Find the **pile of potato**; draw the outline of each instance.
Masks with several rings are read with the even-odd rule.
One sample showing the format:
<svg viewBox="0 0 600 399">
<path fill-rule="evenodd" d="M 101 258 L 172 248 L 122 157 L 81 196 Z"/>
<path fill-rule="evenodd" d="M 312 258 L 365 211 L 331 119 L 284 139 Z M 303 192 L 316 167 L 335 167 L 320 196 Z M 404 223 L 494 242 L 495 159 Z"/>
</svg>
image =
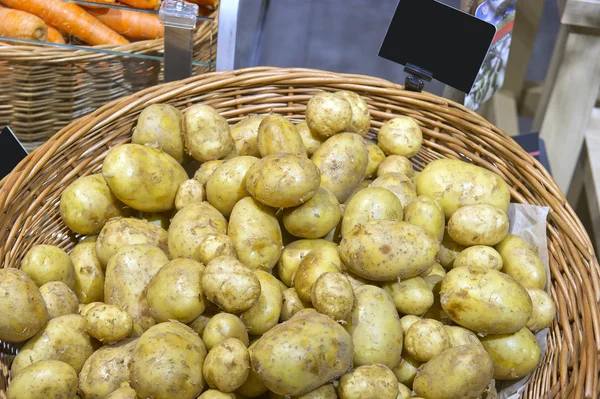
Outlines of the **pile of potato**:
<svg viewBox="0 0 600 399">
<path fill-rule="evenodd" d="M 394 399 L 496 398 L 495 380 L 520 379 L 533 371 L 540 360 L 540 348 L 533 333 L 551 325 L 556 309 L 545 289 L 547 274 L 534 249 L 521 238 L 509 234 L 508 205 L 511 198 L 506 183 L 493 172 L 456 160 L 437 160 L 416 173 L 409 159 L 421 149 L 422 133 L 416 121 L 404 115 L 390 120 L 378 131 L 378 144 L 365 139 L 371 124 L 367 103 L 354 92 L 318 93 L 307 103 L 306 120 L 295 124 L 281 114 L 253 115 L 231 126 L 214 108 L 195 104 L 184 112 L 166 104 L 151 105 L 140 114 L 131 143 L 112 148 L 106 156 L 101 173 L 80 178 L 65 189 L 59 207 L 64 224 L 84 238 L 68 253 L 57 247 L 41 244 L 30 249 L 18 269 L 0 269 L 0 341 L 26 342 L 12 363 L 8 398 L 138 398 L 219 399 L 223 398 Z"/>
</svg>

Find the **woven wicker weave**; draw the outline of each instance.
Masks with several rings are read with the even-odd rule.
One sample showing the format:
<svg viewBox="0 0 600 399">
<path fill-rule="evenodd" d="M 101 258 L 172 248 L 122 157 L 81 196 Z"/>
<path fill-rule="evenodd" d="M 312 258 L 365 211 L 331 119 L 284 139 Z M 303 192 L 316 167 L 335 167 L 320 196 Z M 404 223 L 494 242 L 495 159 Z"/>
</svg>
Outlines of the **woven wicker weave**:
<svg viewBox="0 0 600 399">
<path fill-rule="evenodd" d="M 294 120 L 303 120 L 305 107 L 309 98 L 320 91 L 353 90 L 365 98 L 370 106 L 373 133 L 387 120 L 399 114 L 409 114 L 421 124 L 424 136 L 424 145 L 418 156 L 421 160 L 414 165 L 421 170 L 423 164 L 442 157 L 463 159 L 494 171 L 503 177 L 510 185 L 513 201 L 547 206 L 551 208 L 547 226 L 553 297 L 557 304 L 558 316 L 550 330 L 547 354 L 531 379 L 522 397 L 537 399 L 543 397 L 598 398 L 598 366 L 600 275 L 599 265 L 585 230 L 548 172 L 509 137 L 476 114 L 459 105 L 430 94 L 404 91 L 402 87 L 381 79 L 355 75 L 347 75 L 304 69 L 253 68 L 225 73 L 212 73 L 144 90 L 136 94 L 111 103 L 71 124 L 50 139 L 43 147 L 31 154 L 4 180 L 0 188 L 1 222 L 4 228 L 0 233 L 0 257 L 4 267 L 18 267 L 23 256 L 34 245 L 44 243 L 57 245 L 66 249 L 72 248 L 78 239 L 62 223 L 58 209 L 60 195 L 66 186 L 80 176 L 98 172 L 106 153 L 111 147 L 130 140 L 130 132 L 141 110 L 149 104 L 167 102 L 183 109 L 197 103 L 205 103 L 214 107 L 232 123 L 250 114 L 270 112 L 284 113 Z M 5 345 L 0 347 L 4 354 L 0 356 L 0 399 L 6 389 L 8 365 L 16 347 Z"/>
<path fill-rule="evenodd" d="M 122 56 L 99 52 L 52 47 L 0 43 L 0 127 L 10 125 L 27 149 L 32 150 L 72 121 L 111 101 L 155 85 L 162 81 L 161 62 L 157 60 Z M 216 61 L 217 11 L 210 16 L 215 21 L 203 21 L 195 33 L 194 42 L 194 60 L 208 63 Z M 116 51 L 136 55 L 160 56 L 164 47 L 163 39 L 136 42 L 119 46 L 94 46 L 99 49 Z M 203 66 L 194 66 L 194 74 L 208 72 L 214 68 Z"/>
</svg>

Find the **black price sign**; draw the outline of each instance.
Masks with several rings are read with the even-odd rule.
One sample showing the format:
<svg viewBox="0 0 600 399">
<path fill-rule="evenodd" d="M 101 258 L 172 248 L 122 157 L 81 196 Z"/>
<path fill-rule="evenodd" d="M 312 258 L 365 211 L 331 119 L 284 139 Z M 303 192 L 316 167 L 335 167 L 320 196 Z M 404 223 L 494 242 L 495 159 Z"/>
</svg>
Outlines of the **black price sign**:
<svg viewBox="0 0 600 399">
<path fill-rule="evenodd" d="M 25 158 L 28 154 L 27 152 L 20 142 L 9 127 L 5 127 L 0 134 L 0 179 L 4 178 L 7 175 L 16 167 L 21 160 Z"/>
</svg>

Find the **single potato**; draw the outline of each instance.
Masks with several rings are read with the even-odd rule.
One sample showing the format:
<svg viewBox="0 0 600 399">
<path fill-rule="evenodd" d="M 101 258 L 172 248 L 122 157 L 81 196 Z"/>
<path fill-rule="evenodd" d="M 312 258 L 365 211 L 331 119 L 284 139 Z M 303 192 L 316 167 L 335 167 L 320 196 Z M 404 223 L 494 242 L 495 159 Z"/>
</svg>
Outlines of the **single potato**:
<svg viewBox="0 0 600 399">
<path fill-rule="evenodd" d="M 423 364 L 416 360 L 407 354 L 403 353 L 401 361 L 396 367 L 392 369 L 398 381 L 402 384 L 409 388 L 412 388 L 414 379 L 420 366 Z"/>
<path fill-rule="evenodd" d="M 286 286 L 291 287 L 293 286 L 293 277 L 296 272 L 301 261 L 311 250 L 320 247 L 329 247 L 337 250 L 338 246 L 334 243 L 323 239 L 303 239 L 301 240 L 294 241 L 285 246 L 278 261 L 276 270 L 279 278 Z"/>
<path fill-rule="evenodd" d="M 132 143 L 143 145 L 147 144 L 156 145 L 160 149 L 171 156 L 180 163 L 183 163 L 185 154 L 184 150 L 183 133 L 183 113 L 173 106 L 166 104 L 152 104 L 144 109 L 138 117 L 137 124 L 133 131 L 132 138 Z"/>
<path fill-rule="evenodd" d="M 445 325 L 444 328 L 450 339 L 450 343 L 451 347 L 455 347 L 465 345 L 481 345 L 479 339 L 475 333 L 462 327 Z"/>
<path fill-rule="evenodd" d="M 283 223 L 287 231 L 291 234 L 297 237 L 308 238 L 314 239 L 326 236 L 330 231 L 336 227 L 341 218 L 341 212 L 339 204 L 336 198 L 330 190 L 320 186 L 313 197 L 303 204 L 293 208 L 285 208 L 283 215 Z"/>
<path fill-rule="evenodd" d="M 449 235 L 445 229 L 443 238 L 440 244 L 439 259 L 439 263 L 447 270 L 452 269 L 455 261 L 459 254 L 466 249 L 466 247 L 455 242 Z"/>
<path fill-rule="evenodd" d="M 286 153 L 303 157 L 307 156 L 306 150 L 303 143 L 302 137 L 292 122 L 282 115 L 274 114 L 270 114 L 263 119 L 259 125 L 257 137 L 257 143 L 260 154 L 263 158 L 270 155 Z"/>
<path fill-rule="evenodd" d="M 340 379 L 338 389 L 338 393 L 341 399 L 397 399 L 399 393 L 398 382 L 393 372 L 387 367 L 381 364 L 371 364 L 369 365 L 363 365 L 344 375 Z"/>
<path fill-rule="evenodd" d="M 459 208 L 450 218 L 448 222 L 448 233 L 453 240 L 458 243 L 465 246 L 480 245 L 492 246 L 497 244 L 505 238 L 508 233 L 509 227 L 509 222 L 507 214 L 500 209 L 492 205 L 486 204 L 477 204 L 473 205 L 469 205 Z"/>
<path fill-rule="evenodd" d="M 337 321 L 344 321 L 350 316 L 355 300 L 355 298 L 352 286 L 348 280 L 343 274 L 336 272 L 326 272 L 319 277 L 313 285 L 311 292 L 311 300 L 312 304 L 317 311 L 326 315 Z"/>
<path fill-rule="evenodd" d="M 347 236 L 350 231 L 358 225 L 362 225 L 372 220 L 396 220 L 401 221 L 403 217 L 403 207 L 399 199 L 390 191 L 383 188 L 370 187 L 359 191 L 352 197 L 345 208 L 341 231 L 342 237 Z"/>
<path fill-rule="evenodd" d="M 341 261 L 337 250 L 329 247 L 320 247 L 313 250 L 304 257 L 300 263 L 296 272 L 293 277 L 293 285 L 299 298 L 303 301 L 310 303 L 313 285 L 321 275 L 328 272 L 341 272 Z"/>
<path fill-rule="evenodd" d="M 505 380 L 518 379 L 524 377 L 533 371 L 539 363 L 541 358 L 541 353 L 538 341 L 530 330 L 526 328 L 523 328 L 516 332 L 507 334 L 491 335 L 481 338 L 481 343 L 493 361 L 494 365 L 494 378 L 500 380 Z"/>
<path fill-rule="evenodd" d="M 320 136 L 325 137 L 330 137 L 336 134 L 344 131 L 351 125 L 353 117 L 352 107 L 348 101 L 344 98 L 331 93 L 320 93 L 315 95 L 308 101 L 305 113 L 306 115 L 306 121 L 310 129 Z"/>
<path fill-rule="evenodd" d="M 282 291 L 282 295 L 283 299 L 282 308 L 280 318 L 281 321 L 286 321 L 292 318 L 295 314 L 304 309 L 310 308 L 312 307 L 312 303 L 305 302 L 300 299 L 297 294 L 296 290 L 292 287 Z"/>
<path fill-rule="evenodd" d="M 404 208 L 413 200 L 417 197 L 416 191 L 412 182 L 406 175 L 396 172 L 388 173 L 378 176 L 368 187 L 379 187 L 387 189 L 396 195 Z"/>
<path fill-rule="evenodd" d="M 429 361 L 444 351 L 451 347 L 451 341 L 442 323 L 432 319 L 423 319 L 411 325 L 409 329 L 405 332 L 404 341 L 404 351 L 418 361 L 425 363 Z"/>
<path fill-rule="evenodd" d="M 54 360 L 46 360 L 31 365 L 23 370 L 20 374 L 15 376 L 11 382 L 6 393 L 8 399 L 36 399 L 40 398 L 69 399 L 75 397 L 77 390 L 77 374 L 69 364 L 60 361 Z"/>
<path fill-rule="evenodd" d="M 219 313 L 210 318 L 201 336 L 209 352 L 217 344 L 229 338 L 235 338 L 240 341 L 246 346 L 248 346 L 249 340 L 248 333 L 244 324 L 239 317 L 228 313 Z"/>
<path fill-rule="evenodd" d="M 422 145 L 422 132 L 420 127 L 414 119 L 408 116 L 400 116 L 387 121 L 380 129 L 378 133 L 378 145 L 389 155 L 399 155 L 410 158 L 416 154 L 420 149 Z"/>
<path fill-rule="evenodd" d="M 460 252 L 453 263 L 453 268 L 467 266 L 474 266 L 498 270 L 502 270 L 503 262 L 501 255 L 492 247 L 481 245 L 476 245 L 466 248 Z"/>
<path fill-rule="evenodd" d="M 49 317 L 54 318 L 65 315 L 78 313 L 79 303 L 78 299 L 74 292 L 65 284 L 59 281 L 53 281 L 40 286 L 39 291 L 44 299 Z"/>
<path fill-rule="evenodd" d="M 75 285 L 73 290 L 77 297 L 80 303 L 85 304 L 96 302 L 102 302 L 104 299 L 104 285 L 105 277 L 103 268 L 96 254 L 96 246 L 95 242 L 84 241 L 77 244 L 71 251 L 69 255 L 74 267 L 75 275 Z"/>
<path fill-rule="evenodd" d="M 368 106 L 365 100 L 355 92 L 347 91 L 339 91 L 334 93 L 334 95 L 345 99 L 351 105 L 352 117 L 350 123 L 343 131 L 356 133 L 364 137 L 368 134 L 370 126 L 371 120 Z"/>
<path fill-rule="evenodd" d="M 502 271 L 517 280 L 522 285 L 527 288 L 535 288 L 544 289 L 547 282 L 547 272 L 536 251 L 530 244 L 521 237 L 512 234 L 506 236 L 506 238 L 496 246 L 496 249 L 501 256 L 503 261 Z"/>
<path fill-rule="evenodd" d="M 235 394 L 231 393 L 225 393 L 218 390 L 210 389 L 201 394 L 197 399 L 236 399 L 236 398 Z"/>
<path fill-rule="evenodd" d="M 304 146 L 306 150 L 307 156 L 311 157 L 314 153 L 321 145 L 325 140 L 325 138 L 317 135 L 310 130 L 306 121 L 303 121 L 295 125 L 296 128 L 301 137 Z"/>
<path fill-rule="evenodd" d="M 208 202 L 226 217 L 229 217 L 233 208 L 238 201 L 250 195 L 246 188 L 246 175 L 251 166 L 257 162 L 259 158 L 248 156 L 241 156 L 228 160 L 218 167 L 210 177 L 206 185 L 206 190 Z"/>
<path fill-rule="evenodd" d="M 405 332 L 415 323 L 421 320 L 422 320 L 421 317 L 413 315 L 404 315 L 404 316 L 400 318 L 401 323 L 403 332 Z"/>
<path fill-rule="evenodd" d="M 421 227 L 440 242 L 443 240 L 445 228 L 445 218 L 443 210 L 439 203 L 431 197 L 427 196 L 418 196 L 412 200 L 404 207 L 404 221 Z"/>
<path fill-rule="evenodd" d="M 261 270 L 255 270 L 254 272 L 260 283 L 260 295 L 257 301 L 247 310 L 241 314 L 241 319 L 247 327 L 247 331 L 253 335 L 261 335 L 272 329 L 278 322 L 281 313 L 282 305 L 282 293 L 277 279 L 270 274 Z"/>
<path fill-rule="evenodd" d="M 556 306 L 549 294 L 544 291 L 537 288 L 526 288 L 527 291 L 532 301 L 533 307 L 532 314 L 526 325 L 528 329 L 535 333 L 548 327 L 552 324 L 556 314 Z"/>
<path fill-rule="evenodd" d="M 255 115 L 246 118 L 237 123 L 230 128 L 231 135 L 234 141 L 237 151 L 240 156 L 247 156 L 260 157 L 260 153 L 257 142 L 258 130 L 260 124 L 267 115 Z"/>
<path fill-rule="evenodd" d="M 212 233 L 205 236 L 200 242 L 194 254 L 194 259 L 206 265 L 213 259 L 220 256 L 230 256 L 237 257 L 233 242 L 227 235 L 220 233 Z"/>
<path fill-rule="evenodd" d="M 67 227 L 73 231 L 80 234 L 95 234 L 99 233 L 103 226 L 112 218 L 123 215 L 123 205 L 111 191 L 107 183 L 101 174 L 95 174 L 83 177 L 76 180 L 68 186 L 61 195 L 60 206 L 60 212 L 62 219 Z"/>
<path fill-rule="evenodd" d="M 36 245 L 27 252 L 22 260 L 20 269 L 28 275 L 38 287 L 52 281 L 60 281 L 66 284 L 70 289 L 74 289 L 76 277 L 74 268 L 71 260 L 65 251 L 55 246 L 41 244 L 43 245 Z"/>
<path fill-rule="evenodd" d="M 222 164 L 227 161 L 223 160 L 212 160 L 203 163 L 197 170 L 194 175 L 194 179 L 205 186 L 208 180 L 214 171 Z"/>
<path fill-rule="evenodd" d="M 377 172 L 380 164 L 385 160 L 386 156 L 382 149 L 375 143 L 370 140 L 365 140 L 366 145 L 368 153 L 368 162 L 363 179 L 369 179 L 377 175 Z"/>
<path fill-rule="evenodd" d="M 188 109 L 184 114 L 184 141 L 187 153 L 198 161 L 203 162 L 220 159 L 229 154 L 235 147 L 228 123 L 214 108 L 206 105 L 195 105 Z"/>
<path fill-rule="evenodd" d="M 185 206 L 192 203 L 197 202 L 201 202 L 205 200 L 206 196 L 205 189 L 203 185 L 194 179 L 189 179 L 181 183 L 176 194 L 175 201 L 175 209 L 179 211 Z"/>
<path fill-rule="evenodd" d="M 89 335 L 97 339 L 101 342 L 109 344 L 123 340 L 131 334 L 133 330 L 133 320 L 127 312 L 113 305 L 101 304 L 89 310 L 85 316 L 86 324 L 85 328 Z"/>
<path fill-rule="evenodd" d="M 381 176 L 388 173 L 400 173 L 412 179 L 414 172 L 413 167 L 409 159 L 403 156 L 399 155 L 390 155 L 381 162 L 377 170 L 377 176 Z"/>
<path fill-rule="evenodd" d="M 427 282 L 421 277 L 415 277 L 397 282 L 387 282 L 381 287 L 390 294 L 399 313 L 410 315 L 423 315 L 433 304 L 434 300 L 434 296 Z"/>
<path fill-rule="evenodd" d="M 232 392 L 240 387 L 245 382 L 248 377 L 250 366 L 250 359 L 248 350 L 245 344 L 235 338 L 228 338 L 212 348 L 206 357 L 203 367 L 203 375 L 208 385 L 212 388 L 216 388 L 223 392 Z"/>
</svg>

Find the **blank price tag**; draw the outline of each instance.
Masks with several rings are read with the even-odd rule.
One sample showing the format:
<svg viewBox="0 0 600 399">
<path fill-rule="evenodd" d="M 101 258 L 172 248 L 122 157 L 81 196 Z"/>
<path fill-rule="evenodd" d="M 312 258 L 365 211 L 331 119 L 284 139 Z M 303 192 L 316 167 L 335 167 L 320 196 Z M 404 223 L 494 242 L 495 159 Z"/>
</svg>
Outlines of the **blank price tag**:
<svg viewBox="0 0 600 399">
<path fill-rule="evenodd" d="M 17 166 L 20 161 L 26 157 L 28 153 L 9 127 L 5 127 L 0 134 L 0 179 L 4 178 L 7 175 Z"/>
<path fill-rule="evenodd" d="M 466 93 L 470 91 L 484 60 L 496 32 L 496 27 L 492 24 L 474 17 L 461 11 L 433 0 L 400 0 L 378 55 L 402 65 L 409 63 L 427 71 L 432 74 L 433 78 Z"/>
</svg>

